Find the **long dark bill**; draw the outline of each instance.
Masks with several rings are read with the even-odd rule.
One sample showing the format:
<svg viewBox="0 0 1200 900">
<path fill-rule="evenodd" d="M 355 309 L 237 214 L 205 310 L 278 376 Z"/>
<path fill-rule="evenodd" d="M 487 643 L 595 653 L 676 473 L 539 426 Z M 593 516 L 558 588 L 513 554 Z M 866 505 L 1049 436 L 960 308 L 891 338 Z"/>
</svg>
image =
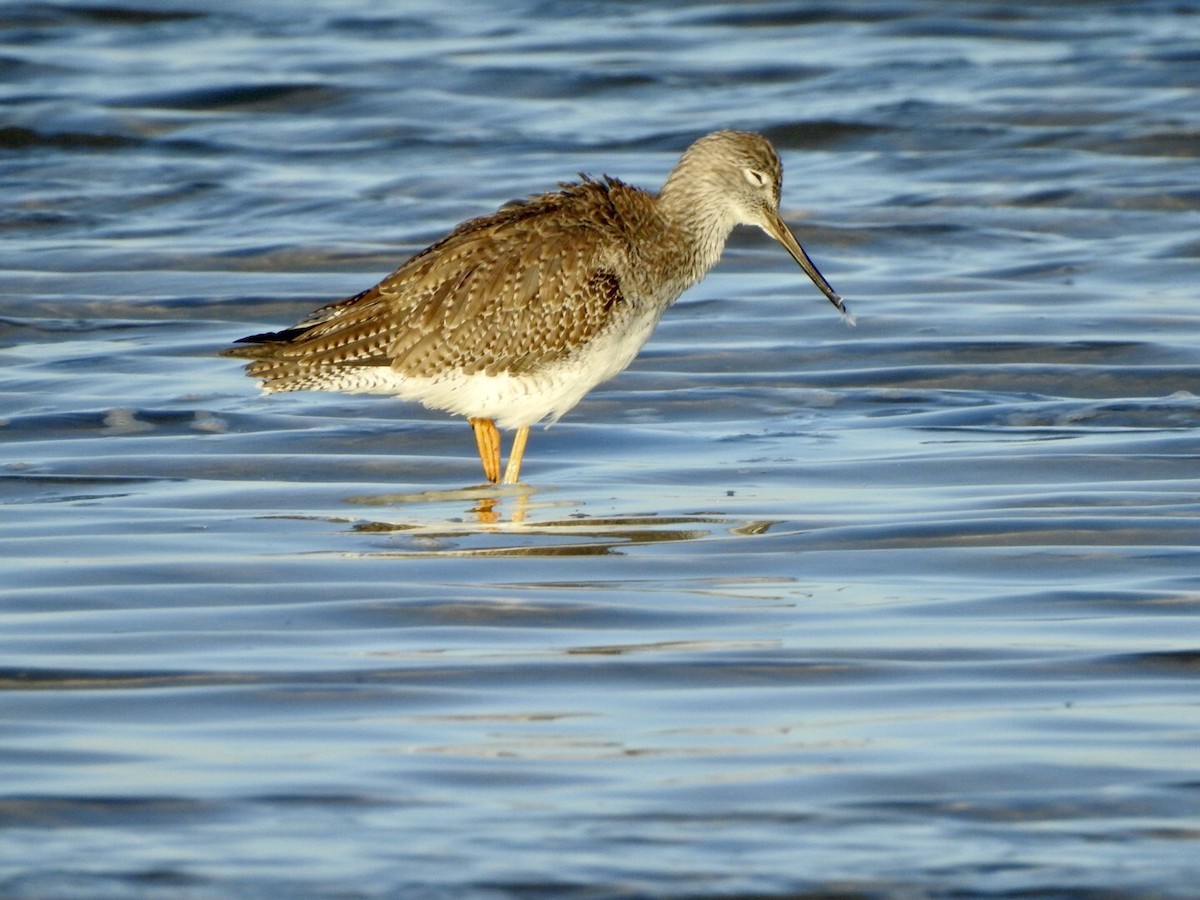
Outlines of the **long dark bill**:
<svg viewBox="0 0 1200 900">
<path fill-rule="evenodd" d="M 786 248 L 789 253 L 813 282 L 838 310 L 847 322 L 854 325 L 854 318 L 848 310 L 844 301 L 823 276 L 798 242 L 786 224 L 777 213 L 768 217 L 767 232 Z"/>
</svg>

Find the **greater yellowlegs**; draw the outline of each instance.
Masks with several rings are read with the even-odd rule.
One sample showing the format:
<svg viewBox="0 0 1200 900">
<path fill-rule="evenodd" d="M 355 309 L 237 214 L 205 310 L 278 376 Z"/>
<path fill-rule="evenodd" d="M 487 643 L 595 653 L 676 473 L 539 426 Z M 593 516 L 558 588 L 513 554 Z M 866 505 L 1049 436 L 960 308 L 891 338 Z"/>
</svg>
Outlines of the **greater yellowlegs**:
<svg viewBox="0 0 1200 900">
<path fill-rule="evenodd" d="M 517 482 L 530 425 L 557 421 L 593 387 L 628 367 L 669 305 L 714 267 L 734 226 L 754 224 L 781 243 L 822 292 L 849 319 L 845 304 L 817 269 L 778 213 L 783 165 L 768 139 L 751 132 L 719 131 L 700 138 L 687 149 L 656 196 L 609 177 L 560 184 L 559 190 L 506 204 L 495 213 L 463 222 L 444 238 L 411 258 L 376 286 L 319 309 L 290 329 L 245 337 L 227 354 L 251 359 L 245 370 L 269 392 L 308 390 L 386 393 L 469 418 L 488 482 L 500 481 L 500 428 L 517 429 L 503 481 Z"/>
</svg>

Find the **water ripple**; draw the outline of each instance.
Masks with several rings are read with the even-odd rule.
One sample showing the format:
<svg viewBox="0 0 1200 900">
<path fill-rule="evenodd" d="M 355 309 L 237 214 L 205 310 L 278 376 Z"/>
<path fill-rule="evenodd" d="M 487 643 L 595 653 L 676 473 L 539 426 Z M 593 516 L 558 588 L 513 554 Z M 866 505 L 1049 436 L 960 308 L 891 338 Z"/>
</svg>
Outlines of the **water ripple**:
<svg viewBox="0 0 1200 900">
<path fill-rule="evenodd" d="M 413 3 L 389 10 L 350 0 L 256 7 L 222 0 L 162 4 L 8 3 L 0 27 L 5 119 L 0 125 L 0 253 L 8 288 L 0 298 L 0 751 L 3 896 L 358 897 L 1191 897 L 1195 892 L 1200 495 L 1195 75 L 1200 19 L 1193 4 L 959 5 L 909 0 L 831 6 L 674 4 Z M 587 171 L 655 188 L 688 141 L 718 126 L 762 129 L 783 151 L 785 217 L 860 319 L 848 329 L 767 237 L 736 232 L 717 271 L 670 311 L 636 364 L 530 443 L 523 486 L 485 488 L 466 425 L 386 397 L 260 396 L 221 347 L 367 287 L 461 220 Z"/>
</svg>

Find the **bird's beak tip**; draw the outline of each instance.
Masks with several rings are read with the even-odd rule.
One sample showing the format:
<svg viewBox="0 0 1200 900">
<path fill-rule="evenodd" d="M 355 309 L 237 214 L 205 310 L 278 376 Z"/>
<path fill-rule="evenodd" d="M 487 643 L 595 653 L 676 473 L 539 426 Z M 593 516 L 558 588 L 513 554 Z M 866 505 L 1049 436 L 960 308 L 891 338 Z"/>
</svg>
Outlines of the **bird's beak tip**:
<svg viewBox="0 0 1200 900">
<path fill-rule="evenodd" d="M 769 227 L 764 226 L 763 230 L 783 245 L 819 289 L 826 296 L 839 312 L 844 322 L 852 326 L 856 325 L 856 319 L 849 311 L 843 299 L 831 286 L 805 252 L 778 213 L 768 219 Z"/>
<path fill-rule="evenodd" d="M 828 296 L 830 301 L 838 311 L 843 321 L 850 326 L 856 326 L 857 322 L 856 318 L 849 310 L 844 299 L 837 293 Z"/>
</svg>

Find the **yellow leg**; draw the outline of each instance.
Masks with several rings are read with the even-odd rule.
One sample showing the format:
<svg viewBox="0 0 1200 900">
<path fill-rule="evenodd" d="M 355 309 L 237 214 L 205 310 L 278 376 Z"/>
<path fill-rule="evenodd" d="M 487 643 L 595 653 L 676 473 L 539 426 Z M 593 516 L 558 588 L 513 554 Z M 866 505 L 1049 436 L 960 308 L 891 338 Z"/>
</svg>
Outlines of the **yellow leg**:
<svg viewBox="0 0 1200 900">
<path fill-rule="evenodd" d="M 495 424 L 491 419 L 481 418 L 469 418 L 476 440 L 479 454 L 486 477 L 490 483 L 494 484 L 498 482 L 500 477 L 500 459 L 501 455 L 500 436 Z"/>
<path fill-rule="evenodd" d="M 515 435 L 504 477 L 504 484 L 513 484 L 518 483 L 521 465 L 529 433 L 529 426 L 519 427 Z"/>
</svg>

